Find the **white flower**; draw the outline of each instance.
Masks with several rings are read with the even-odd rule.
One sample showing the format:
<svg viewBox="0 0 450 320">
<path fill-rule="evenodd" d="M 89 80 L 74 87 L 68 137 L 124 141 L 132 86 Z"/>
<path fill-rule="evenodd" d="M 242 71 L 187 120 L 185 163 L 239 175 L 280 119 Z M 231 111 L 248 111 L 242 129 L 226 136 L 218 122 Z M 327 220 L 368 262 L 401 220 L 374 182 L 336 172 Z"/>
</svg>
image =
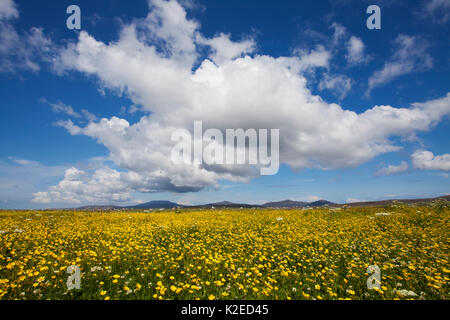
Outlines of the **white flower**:
<svg viewBox="0 0 450 320">
<path fill-rule="evenodd" d="M 99 271 L 103 270 L 103 268 L 99 266 L 96 266 L 92 267 L 90 271 L 92 272 Z"/>
<path fill-rule="evenodd" d="M 401 296 L 402 297 L 416 297 L 418 296 L 415 292 L 408 290 L 405 289 L 399 290 L 394 289 L 392 292 L 397 294 Z"/>
<path fill-rule="evenodd" d="M 283 217 L 277 217 L 276 220 L 279 221 L 283 220 Z"/>
</svg>

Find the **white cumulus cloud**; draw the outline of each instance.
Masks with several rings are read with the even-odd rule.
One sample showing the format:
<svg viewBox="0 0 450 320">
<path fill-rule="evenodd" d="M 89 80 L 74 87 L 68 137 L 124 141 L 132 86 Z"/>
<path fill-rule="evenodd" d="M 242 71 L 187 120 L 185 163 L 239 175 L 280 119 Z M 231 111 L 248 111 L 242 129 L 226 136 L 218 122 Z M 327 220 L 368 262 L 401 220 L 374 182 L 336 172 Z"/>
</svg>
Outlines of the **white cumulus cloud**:
<svg viewBox="0 0 450 320">
<path fill-rule="evenodd" d="M 426 170 L 437 170 L 450 171 L 450 154 L 437 155 L 435 156 L 432 152 L 425 150 L 418 150 L 411 155 L 413 166 L 416 168 Z"/>
<path fill-rule="evenodd" d="M 106 201 L 117 202 L 123 202 L 131 200 L 130 193 L 131 189 L 123 184 L 121 177 L 121 173 L 115 170 L 108 168 L 103 168 L 96 170 L 92 176 L 88 176 L 85 171 L 73 167 L 66 170 L 64 179 L 55 186 L 50 187 L 49 191 L 43 192 L 38 192 L 33 194 L 34 198 L 32 202 L 43 203 L 55 202 L 60 203 L 102 203 Z"/>
<path fill-rule="evenodd" d="M 119 169 L 98 169 L 92 172 L 85 172 L 74 180 L 69 175 L 48 191 L 49 198 L 74 202 L 99 199 L 111 193 L 123 201 L 133 192 L 149 192 L 168 191 L 179 192 L 196 191 L 208 186 L 216 186 L 219 180 L 247 181 L 259 172 L 252 166 L 197 165 L 177 165 L 171 162 L 170 155 L 175 142 L 171 141 L 171 135 L 175 129 L 184 128 L 192 133 L 194 120 L 202 120 L 204 131 L 208 128 L 227 129 L 280 128 L 280 162 L 298 170 L 306 168 L 332 169 L 358 166 L 380 154 L 400 149 L 389 138 L 428 130 L 450 112 L 450 95 L 423 103 L 414 104 L 409 108 L 398 108 L 391 106 L 375 106 L 361 113 L 351 111 L 338 104 L 325 102 L 322 98 L 311 93 L 304 73 L 319 68 L 327 68 L 329 61 L 329 52 L 322 47 L 299 51 L 288 57 L 274 57 L 254 52 L 255 45 L 251 39 L 233 43 L 230 36 L 220 35 L 208 40 L 201 34 L 198 23 L 187 18 L 185 9 L 176 1 L 155 0 L 150 2 L 150 12 L 147 17 L 124 26 L 117 41 L 106 44 L 84 31 L 80 32 L 78 40 L 62 50 L 54 65 L 55 69 L 62 74 L 75 71 L 99 78 L 102 87 L 127 95 L 145 113 L 137 123 L 131 123 L 117 116 L 92 122 L 85 126 L 76 125 L 71 121 L 59 122 L 71 135 L 87 135 L 109 149 L 109 157 Z M 211 48 L 209 58 L 201 60 L 200 48 Z"/>
</svg>

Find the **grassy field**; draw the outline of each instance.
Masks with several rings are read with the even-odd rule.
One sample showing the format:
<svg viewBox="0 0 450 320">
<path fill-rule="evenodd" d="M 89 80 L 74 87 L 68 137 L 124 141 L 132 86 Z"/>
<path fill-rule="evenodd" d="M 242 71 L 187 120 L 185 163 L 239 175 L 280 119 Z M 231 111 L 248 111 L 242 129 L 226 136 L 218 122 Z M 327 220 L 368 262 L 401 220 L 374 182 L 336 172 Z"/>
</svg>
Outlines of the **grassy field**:
<svg viewBox="0 0 450 320">
<path fill-rule="evenodd" d="M 449 285 L 449 208 L 413 207 L 380 208 L 289 210 L 221 210 L 137 212 L 109 212 L 34 211 L 0 211 L 0 299 L 279 299 L 446 299 L 450 298 Z M 68 268 L 71 264 L 81 268 L 81 289 L 67 290 Z M 370 275 L 366 272 L 369 265 L 379 266 L 381 273 L 381 288 L 369 290 L 366 283 Z"/>
</svg>

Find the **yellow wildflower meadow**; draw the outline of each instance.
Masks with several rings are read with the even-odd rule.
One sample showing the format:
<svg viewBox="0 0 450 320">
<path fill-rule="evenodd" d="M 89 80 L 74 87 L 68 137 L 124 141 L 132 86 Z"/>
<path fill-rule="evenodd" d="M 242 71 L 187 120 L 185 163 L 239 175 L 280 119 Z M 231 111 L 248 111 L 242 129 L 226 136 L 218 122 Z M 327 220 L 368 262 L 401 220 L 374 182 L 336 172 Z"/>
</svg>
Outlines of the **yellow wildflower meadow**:
<svg viewBox="0 0 450 320">
<path fill-rule="evenodd" d="M 449 299 L 449 210 L 436 211 L 428 207 L 382 208 L 288 210 L 263 209 L 227 210 L 170 210 L 146 213 L 140 212 L 0 211 L 0 299 L 263 299 Z M 367 268 L 372 265 L 379 266 L 381 285 L 370 290 L 367 286 Z M 81 288 L 68 290 L 68 267 L 74 265 L 80 268 Z M 377 215 L 382 210 L 390 212 Z"/>
</svg>

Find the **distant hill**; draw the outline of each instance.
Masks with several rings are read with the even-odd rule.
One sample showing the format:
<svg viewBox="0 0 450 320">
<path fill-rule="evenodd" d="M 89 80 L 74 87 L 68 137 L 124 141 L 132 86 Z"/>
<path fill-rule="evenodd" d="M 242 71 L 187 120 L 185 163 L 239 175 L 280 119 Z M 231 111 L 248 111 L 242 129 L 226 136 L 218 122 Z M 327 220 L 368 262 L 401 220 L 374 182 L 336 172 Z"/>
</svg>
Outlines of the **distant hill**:
<svg viewBox="0 0 450 320">
<path fill-rule="evenodd" d="M 160 208 L 169 209 L 173 208 L 180 207 L 180 205 L 174 202 L 162 200 L 154 200 L 156 201 L 151 201 L 132 206 L 125 207 L 125 208 L 134 209 L 156 209 Z"/>
<path fill-rule="evenodd" d="M 77 210 L 94 211 L 103 211 L 101 210 L 109 211 L 117 209 L 121 209 L 122 207 L 111 205 L 86 205 L 88 206 L 84 206 L 76 208 Z M 67 210 L 66 208 L 65 210 Z"/>
<path fill-rule="evenodd" d="M 324 206 L 332 205 L 336 205 L 335 203 L 325 200 L 320 200 L 316 201 L 309 203 L 309 206 L 317 207 Z"/>
<path fill-rule="evenodd" d="M 386 206 L 391 205 L 395 203 L 412 204 L 427 203 L 435 201 L 440 199 L 448 201 L 450 201 L 450 195 L 446 195 L 448 196 L 443 196 L 434 198 L 412 199 L 399 199 L 385 200 L 375 201 L 357 202 L 345 204 L 348 206 L 351 207 L 379 206 Z"/>
<path fill-rule="evenodd" d="M 285 208 L 304 207 L 309 205 L 309 203 L 305 202 L 296 201 L 290 200 L 281 200 L 283 201 L 272 202 L 268 202 L 262 205 L 264 207 L 270 207 Z"/>
<path fill-rule="evenodd" d="M 191 206 L 187 206 L 185 207 L 194 208 L 213 208 L 211 207 L 218 208 L 258 208 L 262 207 L 260 205 L 256 205 L 239 203 L 235 203 L 228 201 L 221 201 L 223 202 L 210 203 L 202 205 Z"/>
<path fill-rule="evenodd" d="M 294 208 L 313 207 L 317 207 L 329 205 L 335 205 L 335 203 L 330 202 L 326 200 L 320 200 L 312 202 L 307 202 L 288 200 L 284 200 L 282 201 L 274 202 L 270 202 L 263 204 L 263 207 L 282 208 Z"/>
<path fill-rule="evenodd" d="M 97 211 L 111 211 L 125 209 L 157 209 L 161 208 L 166 209 L 170 209 L 179 207 L 196 209 L 207 208 L 288 208 L 320 207 L 325 206 L 339 207 L 346 206 L 352 207 L 375 206 L 387 206 L 396 203 L 412 204 L 427 203 L 440 199 L 450 201 L 450 195 L 435 198 L 415 199 L 398 199 L 374 201 L 348 203 L 346 204 L 338 204 L 325 200 L 320 200 L 312 202 L 308 202 L 288 200 L 274 202 L 270 202 L 260 205 L 241 203 L 234 203 L 229 201 L 225 201 L 200 205 L 189 206 L 185 205 L 181 205 L 174 202 L 162 200 L 156 200 L 136 205 L 123 207 L 112 205 L 92 205 L 76 208 L 76 210 Z M 68 211 L 73 209 L 64 209 Z"/>
</svg>

